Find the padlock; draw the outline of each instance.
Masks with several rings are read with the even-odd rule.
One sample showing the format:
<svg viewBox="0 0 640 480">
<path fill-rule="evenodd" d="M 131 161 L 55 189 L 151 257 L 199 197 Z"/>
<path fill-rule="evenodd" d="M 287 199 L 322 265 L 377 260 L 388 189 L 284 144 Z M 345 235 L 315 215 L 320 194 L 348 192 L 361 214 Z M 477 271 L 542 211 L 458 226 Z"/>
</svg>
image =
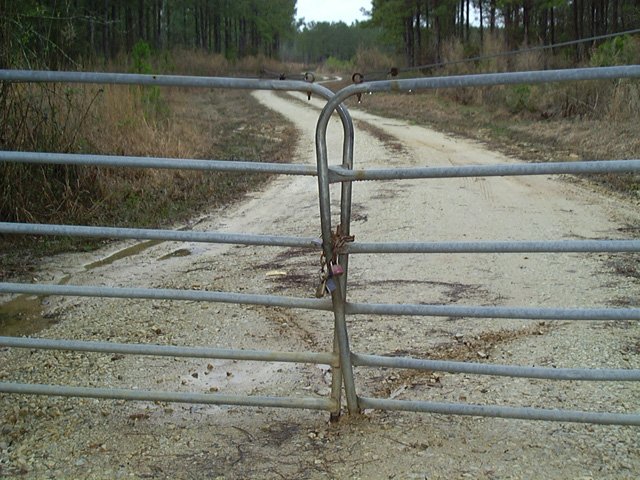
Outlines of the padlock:
<svg viewBox="0 0 640 480">
<path fill-rule="evenodd" d="M 344 273 L 344 269 L 343 268 L 340 264 L 335 263 L 332 263 L 330 269 L 331 267 L 332 276 L 339 276 L 343 274 Z"/>
<path fill-rule="evenodd" d="M 337 286 L 333 277 L 329 277 L 326 281 L 326 288 L 329 293 L 333 293 L 336 290 Z"/>
<path fill-rule="evenodd" d="M 326 280 L 322 280 L 319 284 L 315 292 L 315 297 L 320 298 L 324 297 L 326 290 Z"/>
</svg>

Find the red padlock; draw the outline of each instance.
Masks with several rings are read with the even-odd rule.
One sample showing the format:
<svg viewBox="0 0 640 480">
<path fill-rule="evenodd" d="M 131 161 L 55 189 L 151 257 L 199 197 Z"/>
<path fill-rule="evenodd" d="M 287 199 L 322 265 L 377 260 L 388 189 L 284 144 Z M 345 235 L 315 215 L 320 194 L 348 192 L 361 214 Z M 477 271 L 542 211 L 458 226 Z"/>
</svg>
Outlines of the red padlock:
<svg viewBox="0 0 640 480">
<path fill-rule="evenodd" d="M 331 270 L 332 276 L 338 276 L 343 274 L 344 272 L 344 270 L 342 266 L 338 264 L 333 264 L 332 262 L 331 266 Z"/>
</svg>

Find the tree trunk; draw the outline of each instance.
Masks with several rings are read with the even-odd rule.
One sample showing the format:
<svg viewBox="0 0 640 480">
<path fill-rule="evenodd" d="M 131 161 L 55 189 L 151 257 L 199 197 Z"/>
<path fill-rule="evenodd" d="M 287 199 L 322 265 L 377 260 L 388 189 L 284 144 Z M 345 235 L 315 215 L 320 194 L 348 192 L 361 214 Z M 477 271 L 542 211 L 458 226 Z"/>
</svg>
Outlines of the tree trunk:
<svg viewBox="0 0 640 480">
<path fill-rule="evenodd" d="M 109 58 L 114 58 L 119 50 L 119 40 L 115 26 L 116 26 L 118 17 L 115 3 L 111 5 L 110 26 L 109 30 L 110 34 L 110 47 Z"/>
<path fill-rule="evenodd" d="M 102 37 L 102 43 L 103 57 L 108 60 L 109 56 L 110 48 L 109 40 L 110 36 L 109 27 L 109 16 L 110 4 L 109 0 L 104 0 L 103 22 Z"/>
<path fill-rule="evenodd" d="M 530 27 L 530 21 L 531 5 L 529 0 L 523 0 L 523 37 L 524 45 L 527 46 L 529 45 Z"/>
<path fill-rule="evenodd" d="M 550 29 L 551 43 L 553 46 L 556 42 L 555 27 L 555 13 L 553 5 L 550 9 Z M 553 54 L 553 50 L 552 48 L 552 52 Z"/>
<path fill-rule="evenodd" d="M 144 22 L 145 15 L 144 0 L 139 0 L 138 3 L 138 39 L 141 40 L 145 39 L 145 20 Z"/>
<path fill-rule="evenodd" d="M 470 32 L 470 0 L 466 0 L 466 17 L 465 34 L 465 38 L 466 42 L 469 42 Z"/>
<path fill-rule="evenodd" d="M 496 0 L 490 0 L 490 30 L 491 34 L 493 34 L 495 30 L 496 10 Z"/>
<path fill-rule="evenodd" d="M 420 3 L 416 1 L 415 23 L 414 27 L 415 31 L 414 35 L 416 48 L 414 48 L 414 55 L 415 63 L 417 64 L 421 63 L 422 55 L 422 46 L 421 23 L 421 14 Z"/>
<path fill-rule="evenodd" d="M 484 42 L 483 33 L 483 0 L 478 0 L 479 12 L 480 21 L 479 25 L 480 41 L 480 52 L 482 52 L 483 48 L 483 40 Z"/>
<path fill-rule="evenodd" d="M 436 40 L 436 63 L 442 63 L 442 44 L 441 24 L 440 15 L 436 14 L 435 16 L 435 20 L 434 24 Z"/>
<path fill-rule="evenodd" d="M 581 38 L 580 31 L 580 22 L 579 17 L 580 13 L 579 4 L 579 0 L 573 0 L 573 12 L 574 34 L 574 40 L 578 40 Z M 580 49 L 579 44 L 576 44 L 575 49 L 575 56 L 577 63 L 580 59 Z"/>
<path fill-rule="evenodd" d="M 214 11 L 213 18 L 213 32 L 214 36 L 213 51 L 218 54 L 222 54 L 222 32 L 221 17 L 219 12 Z"/>
<path fill-rule="evenodd" d="M 125 5 L 125 28 L 126 32 L 125 33 L 126 43 L 125 47 L 127 52 L 131 51 L 133 47 L 134 41 L 133 12 L 130 4 Z"/>
<path fill-rule="evenodd" d="M 405 53 L 406 61 L 408 66 L 414 66 L 414 49 L 413 26 L 413 16 L 411 15 L 404 18 L 404 33 Z"/>
</svg>

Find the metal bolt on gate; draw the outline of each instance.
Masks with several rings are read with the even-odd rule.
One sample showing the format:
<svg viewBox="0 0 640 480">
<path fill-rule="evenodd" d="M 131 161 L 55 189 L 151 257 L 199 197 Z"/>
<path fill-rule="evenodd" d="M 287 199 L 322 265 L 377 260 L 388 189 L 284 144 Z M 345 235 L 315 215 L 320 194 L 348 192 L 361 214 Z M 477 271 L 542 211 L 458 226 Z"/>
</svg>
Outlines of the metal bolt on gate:
<svg viewBox="0 0 640 480">
<path fill-rule="evenodd" d="M 362 243 L 354 240 L 350 232 L 352 182 L 368 180 L 432 179 L 466 177 L 640 172 L 640 160 L 542 163 L 480 166 L 400 168 L 353 170 L 354 125 L 343 102 L 351 96 L 369 92 L 406 91 L 479 86 L 625 78 L 640 78 L 640 66 L 614 67 L 364 82 L 347 87 L 334 94 L 323 86 L 303 81 L 235 79 L 231 78 L 0 70 L 0 81 L 123 84 L 311 92 L 327 100 L 316 127 L 317 166 L 272 163 L 21 152 L 0 152 L 0 162 L 45 163 L 123 167 L 185 169 L 317 176 L 322 239 L 280 236 L 58 225 L 0 223 L 0 234 L 57 235 L 122 239 L 162 240 L 322 249 L 329 273 L 332 263 L 339 266 L 339 275 L 332 276 L 331 299 L 168 289 L 122 288 L 67 285 L 0 283 L 0 293 L 79 296 L 113 298 L 182 300 L 244 304 L 331 311 L 334 317 L 334 347 L 332 352 L 283 352 L 185 347 L 27 338 L 0 337 L 0 347 L 46 349 L 161 356 L 325 364 L 332 367 L 332 386 L 329 398 L 268 397 L 130 390 L 0 382 L 1 393 L 25 394 L 314 409 L 329 411 L 334 419 L 340 414 L 343 386 L 348 413 L 355 414 L 367 408 L 524 419 L 640 426 L 640 414 L 591 412 L 371 398 L 358 395 L 353 367 L 382 367 L 555 380 L 606 381 L 640 381 L 640 370 L 625 369 L 551 368 L 528 367 L 381 356 L 352 352 L 345 318 L 362 314 L 589 321 L 593 320 L 640 321 L 639 308 L 552 308 L 353 303 L 345 300 L 348 286 L 348 261 L 351 254 L 567 252 L 640 252 L 640 240 L 503 241 Z M 344 139 L 341 164 L 329 165 L 326 139 L 328 120 L 335 111 L 342 121 Z M 335 231 L 331 223 L 330 190 L 331 183 L 341 183 L 340 222 Z"/>
</svg>

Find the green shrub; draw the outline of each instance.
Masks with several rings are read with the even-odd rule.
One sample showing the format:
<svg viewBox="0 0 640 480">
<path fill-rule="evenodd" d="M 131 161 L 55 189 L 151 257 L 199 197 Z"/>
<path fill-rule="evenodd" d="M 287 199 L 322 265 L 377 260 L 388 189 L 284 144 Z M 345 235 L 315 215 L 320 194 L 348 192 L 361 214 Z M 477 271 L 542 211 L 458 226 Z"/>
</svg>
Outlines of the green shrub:
<svg viewBox="0 0 640 480">
<path fill-rule="evenodd" d="M 134 46 L 131 54 L 133 63 L 133 72 L 141 74 L 152 74 L 151 55 L 151 46 L 146 42 L 140 39 Z"/>
<path fill-rule="evenodd" d="M 323 67 L 327 71 L 333 73 L 341 73 L 350 72 L 354 70 L 354 65 L 352 61 L 348 61 L 340 60 L 332 56 L 330 56 L 325 62 Z"/>
<path fill-rule="evenodd" d="M 613 38 L 603 43 L 596 48 L 591 57 L 591 65 L 597 67 L 620 65 L 628 65 L 640 62 L 640 42 L 636 40 L 628 35 L 624 35 Z"/>
<path fill-rule="evenodd" d="M 139 88 L 144 109 L 145 116 L 148 121 L 165 119 L 169 113 L 168 105 L 162 97 L 159 86 L 145 86 Z M 147 42 L 140 40 L 134 46 L 132 50 L 131 57 L 133 65 L 133 72 L 139 74 L 150 74 L 153 72 L 152 61 L 152 51 L 150 46 Z M 164 64 L 168 65 L 168 57 L 166 53 L 162 59 Z"/>
<path fill-rule="evenodd" d="M 505 100 L 507 106 L 512 113 L 519 113 L 532 110 L 531 97 L 531 87 L 528 85 L 515 85 L 508 89 L 506 93 Z"/>
</svg>

